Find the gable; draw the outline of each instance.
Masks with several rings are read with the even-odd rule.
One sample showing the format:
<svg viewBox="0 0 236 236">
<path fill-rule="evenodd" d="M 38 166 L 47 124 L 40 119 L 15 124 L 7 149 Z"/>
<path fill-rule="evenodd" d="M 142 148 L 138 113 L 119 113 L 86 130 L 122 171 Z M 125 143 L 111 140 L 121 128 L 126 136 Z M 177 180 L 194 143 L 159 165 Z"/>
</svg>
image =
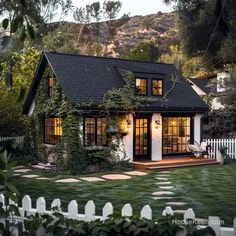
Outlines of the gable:
<svg viewBox="0 0 236 236">
<path fill-rule="evenodd" d="M 42 58 L 33 82 L 26 102 L 24 108 L 24 113 L 28 112 L 29 107 L 33 100 L 38 82 L 42 76 L 42 71 L 48 61 L 55 74 L 58 81 L 71 105 L 75 105 L 79 103 L 87 103 L 91 101 L 98 104 L 103 104 L 104 95 L 110 90 L 114 88 L 119 88 L 124 87 L 125 83 L 122 77 L 122 73 L 131 72 L 135 75 L 147 76 L 149 78 L 162 78 L 164 90 L 167 91 L 171 89 L 173 84 L 171 78 L 174 74 L 178 76 L 179 81 L 171 92 L 168 94 L 167 99 L 153 103 L 149 106 L 142 109 L 147 110 L 171 110 L 176 111 L 180 110 L 195 111 L 205 111 L 209 108 L 195 92 L 188 83 L 177 71 L 174 66 L 169 64 L 153 63 L 144 62 L 121 59 L 76 55 L 45 52 Z"/>
</svg>

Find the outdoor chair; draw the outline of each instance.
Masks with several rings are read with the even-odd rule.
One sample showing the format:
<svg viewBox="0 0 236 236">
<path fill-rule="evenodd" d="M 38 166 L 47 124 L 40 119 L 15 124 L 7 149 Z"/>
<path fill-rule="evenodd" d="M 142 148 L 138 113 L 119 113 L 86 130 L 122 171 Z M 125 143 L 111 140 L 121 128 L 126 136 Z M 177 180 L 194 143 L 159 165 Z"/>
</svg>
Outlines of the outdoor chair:
<svg viewBox="0 0 236 236">
<path fill-rule="evenodd" d="M 207 153 L 207 143 L 205 142 L 201 142 L 201 144 L 200 144 L 194 140 L 194 144 L 190 144 L 190 139 L 187 143 L 188 150 L 192 153 L 194 157 L 201 157 L 199 156 L 203 157 L 205 153 L 206 155 Z"/>
</svg>

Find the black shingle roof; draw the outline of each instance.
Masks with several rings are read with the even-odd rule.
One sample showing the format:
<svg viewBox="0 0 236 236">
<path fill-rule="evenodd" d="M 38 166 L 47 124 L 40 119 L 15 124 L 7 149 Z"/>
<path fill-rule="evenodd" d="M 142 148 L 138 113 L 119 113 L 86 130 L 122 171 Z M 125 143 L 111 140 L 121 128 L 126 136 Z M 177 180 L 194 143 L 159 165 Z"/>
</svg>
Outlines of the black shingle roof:
<svg viewBox="0 0 236 236">
<path fill-rule="evenodd" d="M 169 64 L 153 63 L 112 58 L 98 57 L 45 52 L 37 72 L 24 107 L 24 113 L 28 113 L 29 108 L 33 100 L 37 87 L 38 82 L 41 76 L 41 71 L 46 62 L 47 61 L 51 66 L 66 96 L 72 105 L 83 102 L 88 102 L 92 100 L 97 103 L 102 103 L 105 93 L 112 88 L 119 88 L 125 85 L 121 75 L 124 71 L 131 71 L 141 77 L 156 78 L 163 78 L 164 90 L 167 91 L 172 87 L 171 75 L 178 74 L 180 81 L 176 85 L 171 93 L 167 96 L 167 100 L 158 102 L 142 109 L 143 110 L 168 111 L 204 111 L 208 110 L 208 106 L 203 101 L 195 92 L 187 81 L 178 73 L 173 65 Z"/>
</svg>

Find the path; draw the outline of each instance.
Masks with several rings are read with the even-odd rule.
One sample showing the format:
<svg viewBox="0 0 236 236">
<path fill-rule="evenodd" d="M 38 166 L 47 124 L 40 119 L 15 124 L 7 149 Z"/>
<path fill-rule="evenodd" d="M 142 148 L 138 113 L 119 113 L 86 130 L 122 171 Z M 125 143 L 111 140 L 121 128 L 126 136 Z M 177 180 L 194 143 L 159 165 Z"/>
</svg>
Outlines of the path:
<svg viewBox="0 0 236 236">
<path fill-rule="evenodd" d="M 170 206 L 174 209 L 174 213 L 180 214 L 184 214 L 187 209 L 186 210 L 180 209 L 178 209 L 178 207 L 182 207 L 186 205 L 188 203 L 181 201 L 175 201 L 175 188 L 170 180 L 170 177 L 171 171 L 161 171 L 156 175 L 157 185 L 157 191 L 153 192 L 152 194 L 153 196 L 151 197 L 155 200 L 161 200 L 165 201 L 166 205 Z"/>
</svg>

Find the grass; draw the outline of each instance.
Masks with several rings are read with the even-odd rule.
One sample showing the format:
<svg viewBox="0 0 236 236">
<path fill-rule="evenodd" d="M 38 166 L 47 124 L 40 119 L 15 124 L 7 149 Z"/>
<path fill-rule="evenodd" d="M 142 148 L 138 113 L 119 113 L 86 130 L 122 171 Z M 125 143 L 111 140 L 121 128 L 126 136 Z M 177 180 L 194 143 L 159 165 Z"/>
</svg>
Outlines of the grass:
<svg viewBox="0 0 236 236">
<path fill-rule="evenodd" d="M 160 215 L 166 204 L 164 203 L 168 200 L 156 200 L 152 199 L 152 193 L 158 190 L 157 180 L 155 178 L 158 172 L 154 171 L 145 176 L 136 176 L 128 180 L 119 180 L 115 181 L 109 180 L 102 182 L 95 182 L 91 183 L 83 181 L 76 183 L 56 183 L 51 180 L 39 180 L 16 177 L 15 184 L 23 195 L 29 194 L 35 204 L 37 197 L 44 196 L 48 204 L 55 198 L 60 198 L 65 209 L 70 200 L 77 200 L 79 207 L 79 212 L 83 212 L 84 206 L 88 200 L 94 200 L 97 208 L 96 214 L 101 214 L 102 208 L 106 202 L 111 202 L 116 211 L 120 211 L 122 207 L 125 203 L 131 203 L 135 214 L 138 214 L 142 207 L 146 204 L 150 204 L 153 210 L 154 217 Z M 208 218 L 208 216 L 220 216 L 226 225 L 232 225 L 233 219 L 236 215 L 236 190 L 235 186 L 236 180 L 236 164 L 222 166 L 221 165 L 178 169 L 172 170 L 170 177 L 174 187 L 173 191 L 177 194 L 171 201 L 184 201 L 188 203 L 183 209 L 191 207 L 193 208 L 198 218 Z M 43 172 L 33 171 L 41 176 L 52 176 L 52 174 L 46 174 Z M 67 176 L 54 176 L 55 179 L 69 177 Z M 179 210 L 182 207 L 172 207 Z M 96 175 L 101 177 L 101 174 Z"/>
</svg>

